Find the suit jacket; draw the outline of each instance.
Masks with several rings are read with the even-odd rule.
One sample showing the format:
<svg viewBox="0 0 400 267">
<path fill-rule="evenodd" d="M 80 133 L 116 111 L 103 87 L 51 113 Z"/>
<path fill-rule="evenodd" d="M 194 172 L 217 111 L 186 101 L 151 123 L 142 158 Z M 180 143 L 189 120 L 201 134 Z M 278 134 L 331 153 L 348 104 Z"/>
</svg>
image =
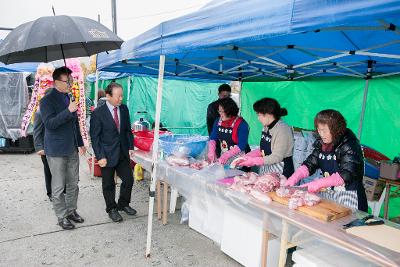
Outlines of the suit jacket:
<svg viewBox="0 0 400 267">
<path fill-rule="evenodd" d="M 34 124 L 33 136 L 34 138 L 34 146 L 36 151 L 44 150 L 44 139 L 45 129 L 41 114 L 39 110 L 35 113 Z"/>
<path fill-rule="evenodd" d="M 90 133 L 92 145 L 97 159 L 107 158 L 107 163 L 106 167 L 114 167 L 118 164 L 121 154 L 129 159 L 129 150 L 133 150 L 133 135 L 131 130 L 131 126 L 129 112 L 127 106 L 122 104 L 120 107 L 120 130 L 119 132 L 116 126 L 113 117 L 107 105 L 105 104 L 94 110 L 91 116 L 90 127 Z"/>
<path fill-rule="evenodd" d="M 77 116 L 76 112 L 72 113 L 68 110 L 68 104 L 66 102 L 66 98 L 67 94 L 62 93 L 55 89 L 54 89 L 42 98 L 40 105 L 40 111 L 45 128 L 44 145 L 45 155 L 53 157 L 63 157 L 72 155 L 77 149 L 79 147 L 83 146 L 83 141 L 81 135 Z"/>
<path fill-rule="evenodd" d="M 218 108 L 219 102 L 218 100 L 209 104 L 207 110 L 207 125 L 208 133 L 210 136 L 215 122 L 220 116 L 219 117 Z"/>
</svg>

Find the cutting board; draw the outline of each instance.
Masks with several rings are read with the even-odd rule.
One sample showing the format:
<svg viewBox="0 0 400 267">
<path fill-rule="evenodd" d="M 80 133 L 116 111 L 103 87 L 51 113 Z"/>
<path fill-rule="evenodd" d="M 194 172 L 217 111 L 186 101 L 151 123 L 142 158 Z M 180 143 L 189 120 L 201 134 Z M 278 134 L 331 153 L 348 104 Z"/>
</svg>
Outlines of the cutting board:
<svg viewBox="0 0 400 267">
<path fill-rule="evenodd" d="M 353 227 L 346 229 L 346 232 L 354 235 L 386 248 L 400 253 L 400 230 L 386 225 L 379 225 L 375 226 L 363 226 Z"/>
<path fill-rule="evenodd" d="M 332 221 L 346 216 L 352 213 L 351 209 L 343 206 L 332 201 L 321 199 L 320 203 L 314 206 L 308 207 L 310 206 L 303 206 L 298 208 L 297 211 L 304 213 L 310 216 L 318 219 L 324 221 Z M 282 204 L 288 206 L 289 198 L 285 198 L 277 196 L 275 191 L 268 193 L 272 200 Z"/>
</svg>

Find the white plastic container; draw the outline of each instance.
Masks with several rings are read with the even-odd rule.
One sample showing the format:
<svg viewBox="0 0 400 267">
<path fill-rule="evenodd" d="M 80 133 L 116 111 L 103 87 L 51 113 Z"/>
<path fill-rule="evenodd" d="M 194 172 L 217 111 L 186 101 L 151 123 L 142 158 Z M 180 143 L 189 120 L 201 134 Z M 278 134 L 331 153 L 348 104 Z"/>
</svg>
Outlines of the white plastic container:
<svg viewBox="0 0 400 267">
<path fill-rule="evenodd" d="M 224 211 L 224 223 L 222 231 L 221 250 L 226 254 L 241 264 L 247 267 L 257 267 L 261 266 L 263 229 L 261 220 L 250 216 L 233 207 L 226 205 Z M 267 267 L 277 267 L 279 262 L 279 258 L 280 240 L 276 238 L 268 241 Z"/>
</svg>

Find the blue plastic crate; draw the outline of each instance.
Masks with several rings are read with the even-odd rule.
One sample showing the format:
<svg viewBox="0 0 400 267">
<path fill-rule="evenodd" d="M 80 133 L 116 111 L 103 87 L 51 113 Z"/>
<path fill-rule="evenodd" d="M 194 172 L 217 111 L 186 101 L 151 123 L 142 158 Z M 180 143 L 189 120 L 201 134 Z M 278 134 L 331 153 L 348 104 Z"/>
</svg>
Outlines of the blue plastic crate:
<svg viewBox="0 0 400 267">
<path fill-rule="evenodd" d="M 364 161 L 364 175 L 371 178 L 376 179 L 380 178 L 379 177 L 379 172 L 380 174 L 379 168 L 378 168 L 372 164 L 367 161 Z"/>
<path fill-rule="evenodd" d="M 208 137 L 206 136 L 195 135 L 175 134 L 165 135 L 160 136 L 159 143 L 160 147 L 167 156 L 172 154 L 178 156 L 190 156 L 194 158 L 198 157 L 205 149 L 207 145 L 208 141 Z"/>
</svg>

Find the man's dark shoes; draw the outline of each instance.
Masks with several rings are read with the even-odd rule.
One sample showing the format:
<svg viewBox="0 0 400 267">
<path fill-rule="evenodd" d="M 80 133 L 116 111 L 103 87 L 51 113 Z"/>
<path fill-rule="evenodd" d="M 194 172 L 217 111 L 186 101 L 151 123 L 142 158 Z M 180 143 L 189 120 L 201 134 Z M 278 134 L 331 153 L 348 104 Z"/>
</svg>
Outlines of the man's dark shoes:
<svg viewBox="0 0 400 267">
<path fill-rule="evenodd" d="M 109 214 L 109 216 L 112 220 L 114 222 L 120 222 L 124 219 L 122 217 L 117 210 L 118 209 L 111 209 L 108 214 Z"/>
<path fill-rule="evenodd" d="M 60 219 L 58 223 L 60 227 L 61 227 L 65 230 L 70 230 L 75 229 L 75 225 L 71 223 L 69 219 L 67 218 L 62 218 L 64 219 Z"/>
<path fill-rule="evenodd" d="M 120 211 L 123 211 L 127 214 L 132 216 L 136 214 L 137 212 L 137 211 L 129 206 L 125 206 L 127 207 L 119 208 Z"/>
<path fill-rule="evenodd" d="M 72 214 L 71 212 L 71 214 L 67 216 L 67 219 L 71 220 L 77 223 L 83 223 L 84 221 L 84 219 L 75 211 L 74 210 Z"/>
</svg>

